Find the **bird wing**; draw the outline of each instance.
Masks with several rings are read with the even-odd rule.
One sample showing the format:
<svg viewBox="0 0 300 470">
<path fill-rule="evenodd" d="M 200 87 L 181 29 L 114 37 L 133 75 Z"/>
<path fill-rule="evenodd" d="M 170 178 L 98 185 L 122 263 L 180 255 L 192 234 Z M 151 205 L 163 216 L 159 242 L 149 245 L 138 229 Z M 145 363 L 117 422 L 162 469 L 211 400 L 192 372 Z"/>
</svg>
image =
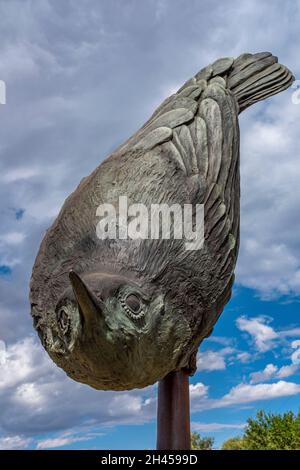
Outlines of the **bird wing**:
<svg viewBox="0 0 300 470">
<path fill-rule="evenodd" d="M 205 245 L 214 261 L 212 268 L 218 278 L 231 276 L 235 263 L 237 252 L 239 233 L 239 145 L 238 106 L 235 97 L 227 86 L 227 72 L 232 68 L 233 58 L 224 58 L 207 67 L 186 83 L 174 94 L 165 100 L 141 129 L 124 145 L 124 149 L 135 148 L 151 150 L 158 146 L 160 147 L 162 158 L 167 158 L 173 162 L 184 177 L 186 185 L 194 189 L 193 203 L 204 204 L 205 223 L 204 227 Z M 180 257 L 185 255 L 181 252 Z"/>
<path fill-rule="evenodd" d="M 163 158 L 173 161 L 191 193 L 191 202 L 204 204 L 205 222 L 204 226 L 206 247 L 216 263 L 208 262 L 214 279 L 229 275 L 233 270 L 236 259 L 239 242 L 239 135 L 238 114 L 251 105 L 289 87 L 294 78 L 288 68 L 278 63 L 278 59 L 269 52 L 253 54 L 242 54 L 236 59 L 228 57 L 219 59 L 201 70 L 181 87 L 176 93 L 169 97 L 161 104 L 142 128 L 124 144 L 123 149 L 141 148 L 147 151 L 158 148 Z"/>
</svg>

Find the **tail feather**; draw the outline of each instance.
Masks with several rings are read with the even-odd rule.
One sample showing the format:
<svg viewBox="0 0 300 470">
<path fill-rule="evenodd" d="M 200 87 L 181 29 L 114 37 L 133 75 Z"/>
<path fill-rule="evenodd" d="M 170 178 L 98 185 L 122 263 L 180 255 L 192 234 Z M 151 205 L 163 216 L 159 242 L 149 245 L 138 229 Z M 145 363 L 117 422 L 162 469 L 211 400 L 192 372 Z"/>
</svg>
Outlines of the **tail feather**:
<svg viewBox="0 0 300 470">
<path fill-rule="evenodd" d="M 244 54 L 238 57 L 233 63 L 228 76 L 228 86 L 237 99 L 239 106 L 239 111 L 241 112 L 251 105 L 257 102 L 282 91 L 289 87 L 294 80 L 292 73 L 284 66 L 278 63 L 278 59 L 269 52 L 254 54 Z"/>
</svg>

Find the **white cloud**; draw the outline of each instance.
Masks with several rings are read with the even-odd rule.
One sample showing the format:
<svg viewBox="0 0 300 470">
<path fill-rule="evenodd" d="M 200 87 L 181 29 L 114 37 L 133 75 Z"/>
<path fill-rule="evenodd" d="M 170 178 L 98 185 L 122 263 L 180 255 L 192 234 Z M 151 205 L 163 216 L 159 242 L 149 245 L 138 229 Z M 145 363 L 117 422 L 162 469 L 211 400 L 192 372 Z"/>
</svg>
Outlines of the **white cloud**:
<svg viewBox="0 0 300 470">
<path fill-rule="evenodd" d="M 276 373 L 276 378 L 285 378 L 295 374 L 298 370 L 298 366 L 296 364 L 292 364 L 290 365 L 282 366 L 278 371 L 277 375 Z"/>
<path fill-rule="evenodd" d="M 130 392 L 99 392 L 69 379 L 57 366 L 52 363 L 43 349 L 33 338 L 27 338 L 7 347 L 5 359 L 0 367 L 0 400 L 1 404 L 0 429 L 10 434 L 26 435 L 39 434 L 46 432 L 54 432 L 61 429 L 71 429 L 75 426 L 85 426 L 88 417 L 92 417 L 94 426 L 100 425 L 104 427 L 122 423 L 133 424 L 141 423 L 151 420 L 155 415 L 156 406 L 154 388 L 150 387 L 143 390 L 134 390 Z M 70 439 L 70 435 L 65 435 L 54 436 L 60 439 Z M 199 395 L 200 390 L 197 386 L 195 390 Z M 45 445 L 50 445 L 48 441 Z"/>
<path fill-rule="evenodd" d="M 300 340 L 296 340 L 291 343 L 291 347 L 296 350 L 292 353 L 291 358 L 293 364 L 300 364 Z"/>
<path fill-rule="evenodd" d="M 214 336 L 210 336 L 204 341 L 209 342 L 211 342 L 219 344 L 225 347 L 226 346 L 232 346 L 233 340 L 233 338 L 223 337 L 225 336 L 212 335 Z"/>
<path fill-rule="evenodd" d="M 3 182 L 8 183 L 14 183 L 21 180 L 26 180 L 37 176 L 40 174 L 40 170 L 36 168 L 24 167 L 20 167 L 18 168 L 14 168 L 6 172 L 1 178 Z"/>
<path fill-rule="evenodd" d="M 247 384 L 240 384 L 232 388 L 228 394 L 224 395 L 221 399 L 211 403 L 213 408 L 218 408 L 264 400 L 274 399 L 279 397 L 296 395 L 296 394 L 300 393 L 300 384 L 283 381 L 279 381 L 272 384 L 259 384 L 255 385 Z"/>
<path fill-rule="evenodd" d="M 4 341 L 0 340 L 0 368 L 6 361 L 6 346 Z"/>
<path fill-rule="evenodd" d="M 250 374 L 250 383 L 264 382 L 262 381 L 267 380 L 274 378 L 278 370 L 278 367 L 272 364 L 268 364 L 263 371 L 255 372 Z"/>
<path fill-rule="evenodd" d="M 30 407 L 36 410 L 36 411 L 40 411 L 47 406 L 47 396 L 43 393 L 41 388 L 35 383 L 24 383 L 16 388 L 14 395 L 14 402 L 19 404 L 23 407 Z"/>
<path fill-rule="evenodd" d="M 281 380 L 277 382 L 269 384 L 265 383 L 257 384 L 252 384 L 242 383 L 232 388 L 229 392 L 218 399 L 209 398 L 207 395 L 207 391 L 208 387 L 206 387 L 205 393 L 201 393 L 193 395 L 191 394 L 192 399 L 191 403 L 193 411 L 202 411 L 210 409 L 215 409 L 251 403 L 258 401 L 275 399 L 277 398 L 296 395 L 300 393 L 300 384 Z"/>
<path fill-rule="evenodd" d="M 283 295 L 297 295 L 300 291 L 300 272 L 299 241 L 296 234 L 299 233 L 299 220 L 297 213 L 300 202 L 299 184 L 300 170 L 298 163 L 298 155 L 299 151 L 297 142 L 298 126 L 300 114 L 300 106 L 293 105 L 291 99 L 291 90 L 273 99 L 264 104 L 260 105 L 241 118 L 241 163 L 242 185 L 243 189 L 241 203 L 241 247 L 237 273 L 238 282 L 259 292 L 262 297 L 267 299 Z"/>
<path fill-rule="evenodd" d="M 207 397 L 208 391 L 208 386 L 207 386 L 200 382 L 199 382 L 195 384 L 190 384 L 189 388 L 190 390 L 190 396 L 191 400 L 200 399 Z"/>
<path fill-rule="evenodd" d="M 268 324 L 274 319 L 269 317 L 261 316 L 250 318 L 245 317 L 247 316 L 241 316 L 236 321 L 236 325 L 240 330 L 249 334 L 258 352 L 263 353 L 268 351 L 280 345 L 287 345 L 286 338 L 299 336 L 299 328 L 278 329 L 277 331 Z M 295 372 L 297 368 L 292 366 L 300 363 L 300 340 L 294 340 L 290 345 L 291 348 L 296 350 L 291 355 L 292 365 L 283 367 L 276 372 L 275 377 L 277 378 L 283 378 L 289 376 L 293 370 Z M 267 378 L 269 371 L 271 374 L 273 365 L 269 363 L 269 370 L 260 372 L 257 374 L 265 373 Z"/>
<path fill-rule="evenodd" d="M 202 370 L 211 371 L 218 370 L 222 370 L 226 369 L 226 364 L 225 360 L 226 356 L 233 353 L 235 349 L 227 347 L 219 350 L 220 351 L 207 350 L 203 352 L 198 352 L 197 363 L 197 368 L 200 372 Z"/>
<path fill-rule="evenodd" d="M 131 414 L 134 416 L 136 416 L 143 411 L 144 401 L 141 396 L 131 396 L 127 393 L 123 393 L 113 397 L 109 404 L 108 409 L 108 414 L 111 416 L 116 416 L 121 418 L 123 416 L 127 416 Z"/>
<path fill-rule="evenodd" d="M 0 450 L 22 450 L 28 447 L 31 442 L 30 438 L 23 437 L 17 435 L 13 436 L 0 437 Z"/>
<path fill-rule="evenodd" d="M 21 44 L 11 45 L 13 44 L 3 47 L 0 61 L 1 67 L 6 70 L 6 76 L 11 78 L 19 74 L 23 76 L 29 76 L 36 73 L 37 70 L 36 65 L 25 44 Z"/>
<path fill-rule="evenodd" d="M 298 370 L 298 366 L 293 364 L 289 365 L 283 366 L 279 368 L 275 365 L 270 363 L 261 371 L 255 372 L 250 374 L 250 383 L 254 383 L 261 382 L 268 380 L 285 378 L 295 374 Z"/>
<path fill-rule="evenodd" d="M 75 443 L 85 441 L 91 440 L 94 436 L 85 436 L 87 437 L 81 436 L 62 436 L 60 437 L 59 437 L 47 439 L 42 440 L 38 442 L 36 448 L 39 450 L 49 449 L 53 449 L 68 446 Z"/>
<path fill-rule="evenodd" d="M 274 340 L 278 339 L 278 334 L 272 327 L 268 325 L 269 319 L 261 316 L 252 318 L 248 318 L 244 316 L 238 318 L 236 322 L 237 326 L 241 331 L 246 332 L 251 336 L 258 351 L 263 352 L 267 351 L 274 346 Z"/>
<path fill-rule="evenodd" d="M 214 422 L 210 423 L 205 423 L 191 422 L 191 427 L 193 431 L 205 432 L 209 432 L 220 431 L 228 429 L 243 429 L 245 426 L 245 424 L 237 423 L 238 424 L 230 423 L 218 423 Z"/>
<path fill-rule="evenodd" d="M 21 264 L 23 259 L 19 258 L 5 254 L 3 255 L 1 252 L 0 257 L 0 264 L 3 265 L 10 267 L 8 268 L 13 268 Z M 2 252 L 2 248 L 1 246 L 1 250 Z"/>
<path fill-rule="evenodd" d="M 0 391 L 12 388 L 19 391 L 18 386 L 24 386 L 24 383 L 31 383 L 32 380 L 41 378 L 49 373 L 50 365 L 44 353 L 41 355 L 41 348 L 33 338 L 28 337 L 6 348 L 5 359 L 0 367 Z"/>
<path fill-rule="evenodd" d="M 247 363 L 251 361 L 253 357 L 254 356 L 249 353 L 244 351 L 244 352 L 237 353 L 236 357 L 237 361 L 243 363 L 241 364 Z"/>
<path fill-rule="evenodd" d="M 13 245 L 17 245 L 23 242 L 25 238 L 25 234 L 20 232 L 10 232 L 0 236 L 0 246 L 3 242 L 4 244 Z"/>
<path fill-rule="evenodd" d="M 282 329 L 279 333 L 280 336 L 284 338 L 285 337 L 298 337 L 296 336 L 300 337 L 300 328 L 296 327 L 294 328 L 290 328 L 283 330 Z"/>
</svg>

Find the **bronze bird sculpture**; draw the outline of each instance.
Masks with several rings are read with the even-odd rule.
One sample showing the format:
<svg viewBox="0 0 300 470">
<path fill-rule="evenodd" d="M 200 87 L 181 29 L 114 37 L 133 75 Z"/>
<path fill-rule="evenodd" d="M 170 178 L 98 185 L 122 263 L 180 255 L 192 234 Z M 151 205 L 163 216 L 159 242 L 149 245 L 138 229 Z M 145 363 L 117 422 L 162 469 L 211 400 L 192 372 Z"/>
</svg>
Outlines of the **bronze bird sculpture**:
<svg viewBox="0 0 300 470">
<path fill-rule="evenodd" d="M 81 182 L 77 189 L 67 198 L 57 218 L 43 239 L 33 269 L 30 290 L 31 309 L 35 327 L 45 348 L 53 360 L 73 379 L 98 389 L 109 390 L 121 390 L 145 387 L 165 377 L 169 372 L 184 369 L 195 372 L 197 350 L 202 340 L 210 334 L 226 303 L 230 299 L 239 244 L 239 135 L 238 114 L 251 105 L 289 87 L 293 80 L 292 73 L 269 52 L 254 54 L 243 54 L 236 59 L 222 58 L 204 68 L 161 104 L 144 126 Z M 204 205 L 204 242 L 201 249 L 187 250 L 184 239 L 99 238 L 96 232 L 98 220 L 96 213 L 100 204 L 111 204 L 116 207 L 120 196 L 126 196 L 129 204 L 141 203 L 148 207 L 152 204 Z"/>
</svg>

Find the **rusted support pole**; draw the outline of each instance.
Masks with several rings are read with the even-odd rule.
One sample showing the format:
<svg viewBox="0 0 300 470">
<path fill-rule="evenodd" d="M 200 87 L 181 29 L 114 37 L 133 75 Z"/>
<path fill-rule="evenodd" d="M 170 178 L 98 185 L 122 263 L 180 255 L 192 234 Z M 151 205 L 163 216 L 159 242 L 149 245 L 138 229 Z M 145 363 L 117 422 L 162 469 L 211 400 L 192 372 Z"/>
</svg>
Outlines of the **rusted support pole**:
<svg viewBox="0 0 300 470">
<path fill-rule="evenodd" d="M 189 388 L 189 375 L 184 369 L 176 372 L 172 372 L 159 382 L 158 389 L 157 425 L 157 450 L 190 450 L 190 411 Z"/>
</svg>

